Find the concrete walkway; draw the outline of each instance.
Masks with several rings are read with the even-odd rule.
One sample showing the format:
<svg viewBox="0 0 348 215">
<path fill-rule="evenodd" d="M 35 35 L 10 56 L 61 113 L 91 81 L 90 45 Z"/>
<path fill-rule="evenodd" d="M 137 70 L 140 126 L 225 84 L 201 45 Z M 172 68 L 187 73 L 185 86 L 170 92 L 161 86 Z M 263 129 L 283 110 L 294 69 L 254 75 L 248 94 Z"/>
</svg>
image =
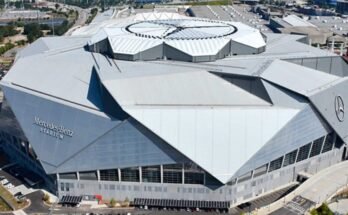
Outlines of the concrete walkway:
<svg viewBox="0 0 348 215">
<path fill-rule="evenodd" d="M 292 200 L 296 196 L 301 196 L 314 202 L 319 206 L 323 202 L 335 195 L 337 191 L 348 184 L 348 161 L 345 161 L 338 164 L 332 166 L 321 171 L 314 175 L 306 181 L 295 190 L 283 198 L 265 207 L 258 210 L 257 213 L 259 215 L 268 214 L 279 209 Z"/>
<path fill-rule="evenodd" d="M 348 199 L 342 199 L 337 202 L 332 202 L 334 203 L 329 204 L 330 209 L 336 214 L 343 215 L 348 213 Z"/>
<path fill-rule="evenodd" d="M 27 213 L 26 213 L 22 210 L 16 210 L 18 211 L 13 211 L 13 214 L 16 215 L 27 215 Z"/>
</svg>

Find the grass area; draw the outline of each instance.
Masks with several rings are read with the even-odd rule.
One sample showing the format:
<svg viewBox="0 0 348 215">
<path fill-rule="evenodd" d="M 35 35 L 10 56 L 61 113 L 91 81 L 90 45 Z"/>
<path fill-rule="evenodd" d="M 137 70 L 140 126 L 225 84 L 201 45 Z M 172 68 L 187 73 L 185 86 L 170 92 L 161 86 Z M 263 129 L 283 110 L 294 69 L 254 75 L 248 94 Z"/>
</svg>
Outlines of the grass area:
<svg viewBox="0 0 348 215">
<path fill-rule="evenodd" d="M 8 70 L 12 64 L 13 62 L 13 58 L 8 58 L 0 57 L 0 63 L 2 67 L 2 68 L 6 68 Z"/>
<path fill-rule="evenodd" d="M 106 204 L 108 207 L 113 208 L 119 208 L 121 207 L 126 208 L 130 207 L 130 202 L 128 198 L 127 198 L 124 200 L 123 201 L 117 200 L 113 198 L 112 197 L 109 201 L 107 200 L 102 200 L 102 202 L 100 203 Z"/>
<path fill-rule="evenodd" d="M 91 23 L 97 14 L 98 13 L 98 9 L 97 8 L 93 8 L 92 10 L 91 8 L 90 15 L 86 21 L 85 23 L 87 24 Z"/>
<path fill-rule="evenodd" d="M 328 207 L 327 203 L 323 203 L 321 206 L 315 209 L 313 209 L 310 211 L 310 215 L 334 215 L 334 214 L 330 208 Z"/>
<path fill-rule="evenodd" d="M 13 196 L 7 189 L 2 186 L 0 186 L 0 196 L 6 200 L 9 203 L 17 210 L 26 206 L 27 202 L 26 201 L 22 202 L 17 202 L 17 201 Z M 5 209 L 5 210 L 7 209 L 9 210 L 10 208 L 5 202 L 1 200 L 0 203 L 0 210 Z"/>
<path fill-rule="evenodd" d="M 11 211 L 11 209 L 5 201 L 2 201 L 4 200 L 0 198 L 0 211 Z"/>
<path fill-rule="evenodd" d="M 15 47 L 15 45 L 11 43 L 7 43 L 5 44 L 1 44 L 0 47 L 0 55 L 4 54 L 5 52 Z"/>
</svg>

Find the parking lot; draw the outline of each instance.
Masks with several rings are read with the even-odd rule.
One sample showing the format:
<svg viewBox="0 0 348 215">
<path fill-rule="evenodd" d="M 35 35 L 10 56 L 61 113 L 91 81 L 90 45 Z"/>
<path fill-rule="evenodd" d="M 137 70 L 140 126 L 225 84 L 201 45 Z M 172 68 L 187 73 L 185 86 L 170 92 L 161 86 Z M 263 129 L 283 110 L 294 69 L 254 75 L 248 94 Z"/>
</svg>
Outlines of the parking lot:
<svg viewBox="0 0 348 215">
<path fill-rule="evenodd" d="M 6 213 L 0 213 L 3 214 L 15 214 L 13 215 L 22 214 L 24 210 L 24 212 L 28 214 L 48 214 L 50 208 L 44 204 L 42 200 L 44 194 L 41 190 L 32 188 L 39 185 L 43 181 L 37 175 L 32 173 L 25 169 L 15 163 L 11 163 L 7 160 L 6 155 L 0 153 L 0 184 L 6 189 L 14 196 L 17 201 L 22 200 L 22 201 L 29 200 L 30 205 L 22 210 Z"/>
<path fill-rule="evenodd" d="M 190 8 L 194 16 L 204 18 L 221 20 L 225 21 L 240 22 L 252 27 L 256 28 L 263 32 L 271 32 L 268 26 L 269 22 L 261 18 L 259 14 L 252 12 L 251 6 L 247 5 L 236 5 L 230 6 L 232 5 L 211 6 L 193 6 Z"/>
<path fill-rule="evenodd" d="M 22 195 L 26 195 L 30 193 L 35 191 L 34 186 L 40 183 L 40 179 L 39 179 L 34 175 L 30 176 L 28 172 L 24 170 L 23 169 L 23 168 L 15 164 L 7 164 L 3 166 L 2 167 L 0 171 L 0 182 L 4 187 L 8 189 L 8 191 L 14 195 L 20 192 Z M 28 174 L 29 176 L 31 178 L 28 178 Z"/>
</svg>

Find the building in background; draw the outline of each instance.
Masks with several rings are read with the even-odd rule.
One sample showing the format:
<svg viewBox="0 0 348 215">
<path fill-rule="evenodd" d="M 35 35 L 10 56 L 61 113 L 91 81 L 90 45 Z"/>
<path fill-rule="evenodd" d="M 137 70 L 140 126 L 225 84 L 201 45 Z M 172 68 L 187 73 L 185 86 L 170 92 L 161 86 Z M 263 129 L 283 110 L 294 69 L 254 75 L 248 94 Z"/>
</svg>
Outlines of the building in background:
<svg viewBox="0 0 348 215">
<path fill-rule="evenodd" d="M 336 11 L 336 12 L 341 14 L 344 15 L 348 15 L 348 1 L 344 0 L 337 0 Z"/>
<path fill-rule="evenodd" d="M 327 43 L 327 39 L 334 34 L 328 29 L 321 28 L 323 29 L 321 29 L 316 26 L 308 21 L 295 15 L 289 15 L 282 18 L 276 17 L 271 18 L 270 21 L 270 27 L 276 32 L 289 34 L 306 35 L 310 41 L 311 44 L 318 44 L 323 45 Z"/>
<path fill-rule="evenodd" d="M 304 35 L 262 34 L 258 30 L 241 23 L 198 18 L 191 18 L 174 13 L 141 13 L 120 19 L 104 20 L 76 30 L 72 36 L 41 38 L 22 51 L 17 57 L 14 65 L 1 82 L 9 117 L 0 132 L 3 148 L 15 161 L 20 155 L 31 154 L 31 161 L 41 175 L 46 176 L 55 183 L 58 195 L 101 195 L 107 199 L 151 199 L 188 200 L 219 202 L 210 208 L 232 207 L 277 189 L 293 185 L 301 173 L 314 174 L 318 171 L 339 162 L 346 157 L 345 143 L 348 135 L 348 123 L 344 104 L 348 99 L 348 76 L 347 64 L 340 56 L 309 46 Z M 17 125 L 8 130 L 5 125 Z"/>
</svg>

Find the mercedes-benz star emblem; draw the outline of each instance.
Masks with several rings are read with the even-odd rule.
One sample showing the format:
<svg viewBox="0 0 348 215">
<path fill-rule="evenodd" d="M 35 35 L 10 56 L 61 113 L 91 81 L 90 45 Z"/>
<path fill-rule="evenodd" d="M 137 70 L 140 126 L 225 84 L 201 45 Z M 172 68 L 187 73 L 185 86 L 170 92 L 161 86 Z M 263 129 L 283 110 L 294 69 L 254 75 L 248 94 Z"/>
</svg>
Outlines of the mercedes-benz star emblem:
<svg viewBox="0 0 348 215">
<path fill-rule="evenodd" d="M 238 31 L 237 27 L 236 27 L 230 23 L 220 21 L 192 20 L 174 20 L 150 20 L 140 21 L 129 25 L 125 27 L 125 30 L 140 37 L 149 38 L 153 38 L 170 40 L 199 39 L 205 39 L 222 38 L 233 34 Z"/>
<path fill-rule="evenodd" d="M 336 115 L 339 121 L 342 122 L 344 121 L 344 110 L 345 112 L 344 108 L 344 104 L 343 100 L 341 96 L 336 96 L 335 99 L 335 109 Z"/>
</svg>

